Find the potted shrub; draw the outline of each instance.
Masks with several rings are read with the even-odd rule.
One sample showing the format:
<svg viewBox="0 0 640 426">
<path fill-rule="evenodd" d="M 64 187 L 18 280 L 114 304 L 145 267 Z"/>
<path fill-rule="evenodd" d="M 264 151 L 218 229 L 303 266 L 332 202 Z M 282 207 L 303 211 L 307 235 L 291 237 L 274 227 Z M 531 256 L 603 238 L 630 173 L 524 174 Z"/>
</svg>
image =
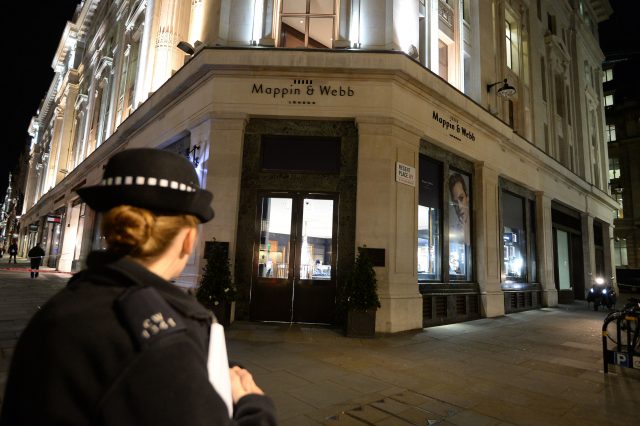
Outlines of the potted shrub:
<svg viewBox="0 0 640 426">
<path fill-rule="evenodd" d="M 207 254 L 207 258 L 200 284 L 196 292 L 196 297 L 201 304 L 213 311 L 219 323 L 226 327 L 230 325 L 233 320 L 233 307 L 237 295 L 237 291 L 231 277 L 230 264 L 228 257 L 228 251 L 225 244 L 217 243 L 215 241 L 211 244 Z"/>
<path fill-rule="evenodd" d="M 375 337 L 375 323 L 376 311 L 381 306 L 377 292 L 377 283 L 376 274 L 365 246 L 358 249 L 358 253 L 352 270 L 349 277 L 344 286 L 342 295 L 344 308 L 346 311 L 346 323 L 345 334 L 349 337 Z"/>
</svg>

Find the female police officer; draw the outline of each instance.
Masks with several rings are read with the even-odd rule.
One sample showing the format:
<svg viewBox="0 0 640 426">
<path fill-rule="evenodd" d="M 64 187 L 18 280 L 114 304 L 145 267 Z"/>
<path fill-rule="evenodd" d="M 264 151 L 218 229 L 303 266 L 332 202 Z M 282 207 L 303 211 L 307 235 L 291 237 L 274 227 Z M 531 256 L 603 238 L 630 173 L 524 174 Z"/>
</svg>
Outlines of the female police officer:
<svg viewBox="0 0 640 426">
<path fill-rule="evenodd" d="M 208 345 L 212 314 L 191 296 L 168 282 L 182 272 L 197 240 L 197 225 L 213 218 L 212 193 L 199 188 L 197 175 L 189 161 L 180 155 L 155 149 L 129 149 L 116 154 L 107 163 L 102 182 L 98 185 L 78 189 L 79 196 L 94 210 L 103 212 L 102 229 L 108 245 L 108 251 L 91 253 L 87 260 L 87 268 L 73 276 L 68 285 L 38 311 L 22 334 L 14 352 L 2 409 L 1 425 L 81 424 L 130 425 L 275 425 L 275 409 L 247 371 L 237 367 L 229 369 L 234 416 L 230 419 L 227 406 L 210 382 L 207 367 Z"/>
</svg>

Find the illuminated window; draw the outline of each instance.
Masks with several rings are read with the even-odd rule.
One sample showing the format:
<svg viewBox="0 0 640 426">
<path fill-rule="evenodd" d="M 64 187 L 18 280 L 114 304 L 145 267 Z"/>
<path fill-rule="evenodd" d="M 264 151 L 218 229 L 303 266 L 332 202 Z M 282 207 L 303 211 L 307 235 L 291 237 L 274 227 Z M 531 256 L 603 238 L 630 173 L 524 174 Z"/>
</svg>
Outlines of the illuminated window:
<svg viewBox="0 0 640 426">
<path fill-rule="evenodd" d="M 472 210 L 471 175 L 450 167 L 445 171 L 446 164 L 420 154 L 419 167 L 418 243 L 417 261 L 419 282 L 470 282 L 473 278 L 472 263 Z M 440 237 L 444 231 L 448 236 L 448 244 Z"/>
<path fill-rule="evenodd" d="M 609 107 L 613 106 L 613 94 L 609 94 L 604 96 L 604 105 L 605 107 Z"/>
<path fill-rule="evenodd" d="M 280 13 L 279 46 L 287 48 L 332 48 L 335 32 L 336 10 L 335 0 L 282 0 Z"/>
<path fill-rule="evenodd" d="M 506 60 L 506 66 L 514 72 L 518 74 L 519 64 L 519 55 L 518 40 L 517 25 L 514 20 L 508 19 L 505 22 L 505 38 Z"/>
<path fill-rule="evenodd" d="M 626 239 L 614 239 L 614 248 L 615 266 L 628 266 L 627 243 Z"/>
<path fill-rule="evenodd" d="M 616 130 L 615 125 L 608 125 L 610 124 L 606 125 L 605 134 L 606 142 L 612 142 L 616 141 Z"/>
<path fill-rule="evenodd" d="M 419 165 L 419 194 L 418 217 L 418 251 L 417 256 L 418 272 L 418 281 L 437 281 L 442 279 L 441 269 L 442 259 L 441 228 L 442 206 L 442 164 L 421 155 Z"/>
<path fill-rule="evenodd" d="M 501 193 L 501 202 L 503 238 L 502 282 L 506 284 L 528 282 L 534 282 L 537 278 L 536 270 L 537 266 L 535 238 L 536 229 L 535 222 L 535 201 L 503 189 Z"/>
<path fill-rule="evenodd" d="M 609 157 L 609 178 L 610 180 L 617 179 L 620 177 L 620 168 L 619 159 L 614 157 Z"/>
<path fill-rule="evenodd" d="M 602 81 L 603 83 L 608 82 L 613 80 L 613 70 L 614 69 L 611 68 L 603 70 L 602 79 Z"/>
<path fill-rule="evenodd" d="M 621 207 L 619 210 L 615 210 L 614 213 L 615 214 L 614 218 L 623 219 L 624 217 L 623 193 L 622 188 L 617 188 L 617 190 L 613 192 L 612 197 L 619 203 Z"/>
<path fill-rule="evenodd" d="M 507 66 L 511 69 L 513 68 L 513 64 L 512 55 L 513 55 L 512 48 L 512 30 L 511 25 L 509 21 L 505 21 L 506 37 L 506 56 Z"/>
</svg>

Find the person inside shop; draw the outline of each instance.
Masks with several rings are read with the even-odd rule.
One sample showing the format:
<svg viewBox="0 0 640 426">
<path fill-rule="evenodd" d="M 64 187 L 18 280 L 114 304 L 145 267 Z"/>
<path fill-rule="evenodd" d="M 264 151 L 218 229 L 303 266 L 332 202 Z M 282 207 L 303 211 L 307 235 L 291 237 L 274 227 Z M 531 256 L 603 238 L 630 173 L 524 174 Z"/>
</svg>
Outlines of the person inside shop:
<svg viewBox="0 0 640 426">
<path fill-rule="evenodd" d="M 17 261 L 16 258 L 18 250 L 18 246 L 15 240 L 12 240 L 11 244 L 10 244 L 8 249 L 9 255 L 9 263 L 11 263 L 11 259 L 13 258 L 14 265 Z"/>
<path fill-rule="evenodd" d="M 30 260 L 30 270 L 31 278 L 37 278 L 39 274 L 39 268 L 45 253 L 41 246 L 39 242 L 34 245 L 28 252 L 28 256 Z"/>
<path fill-rule="evenodd" d="M 181 274 L 192 254 L 198 239 L 198 225 L 214 218 L 211 192 L 200 188 L 194 166 L 180 154 L 148 148 L 124 149 L 110 158 L 105 167 L 102 184 L 77 189 L 82 200 L 102 215 L 102 233 L 106 238 L 108 250 L 92 252 L 86 260 L 87 267 L 73 276 L 67 285 L 36 313 L 20 336 L 12 358 L 0 418 L 0 426 L 33 424 L 172 425 L 276 425 L 275 407 L 246 369 L 228 364 L 223 334 L 212 313 L 197 302 L 196 297 L 169 282 Z"/>
</svg>

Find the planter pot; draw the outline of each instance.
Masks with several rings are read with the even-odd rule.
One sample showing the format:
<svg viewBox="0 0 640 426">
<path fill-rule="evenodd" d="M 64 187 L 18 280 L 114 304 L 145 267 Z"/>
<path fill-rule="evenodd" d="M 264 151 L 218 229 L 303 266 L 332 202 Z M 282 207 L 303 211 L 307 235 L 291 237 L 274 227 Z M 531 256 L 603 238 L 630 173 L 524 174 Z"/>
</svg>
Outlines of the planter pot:
<svg viewBox="0 0 640 426">
<path fill-rule="evenodd" d="M 226 303 L 221 303 L 213 307 L 212 310 L 215 315 L 218 322 L 226 328 L 230 326 L 234 319 L 235 307 L 235 302 L 224 302 Z"/>
<path fill-rule="evenodd" d="M 347 319 L 345 333 L 347 337 L 352 337 L 371 338 L 375 337 L 376 309 L 371 309 L 363 311 L 355 310 L 348 310 Z"/>
</svg>

